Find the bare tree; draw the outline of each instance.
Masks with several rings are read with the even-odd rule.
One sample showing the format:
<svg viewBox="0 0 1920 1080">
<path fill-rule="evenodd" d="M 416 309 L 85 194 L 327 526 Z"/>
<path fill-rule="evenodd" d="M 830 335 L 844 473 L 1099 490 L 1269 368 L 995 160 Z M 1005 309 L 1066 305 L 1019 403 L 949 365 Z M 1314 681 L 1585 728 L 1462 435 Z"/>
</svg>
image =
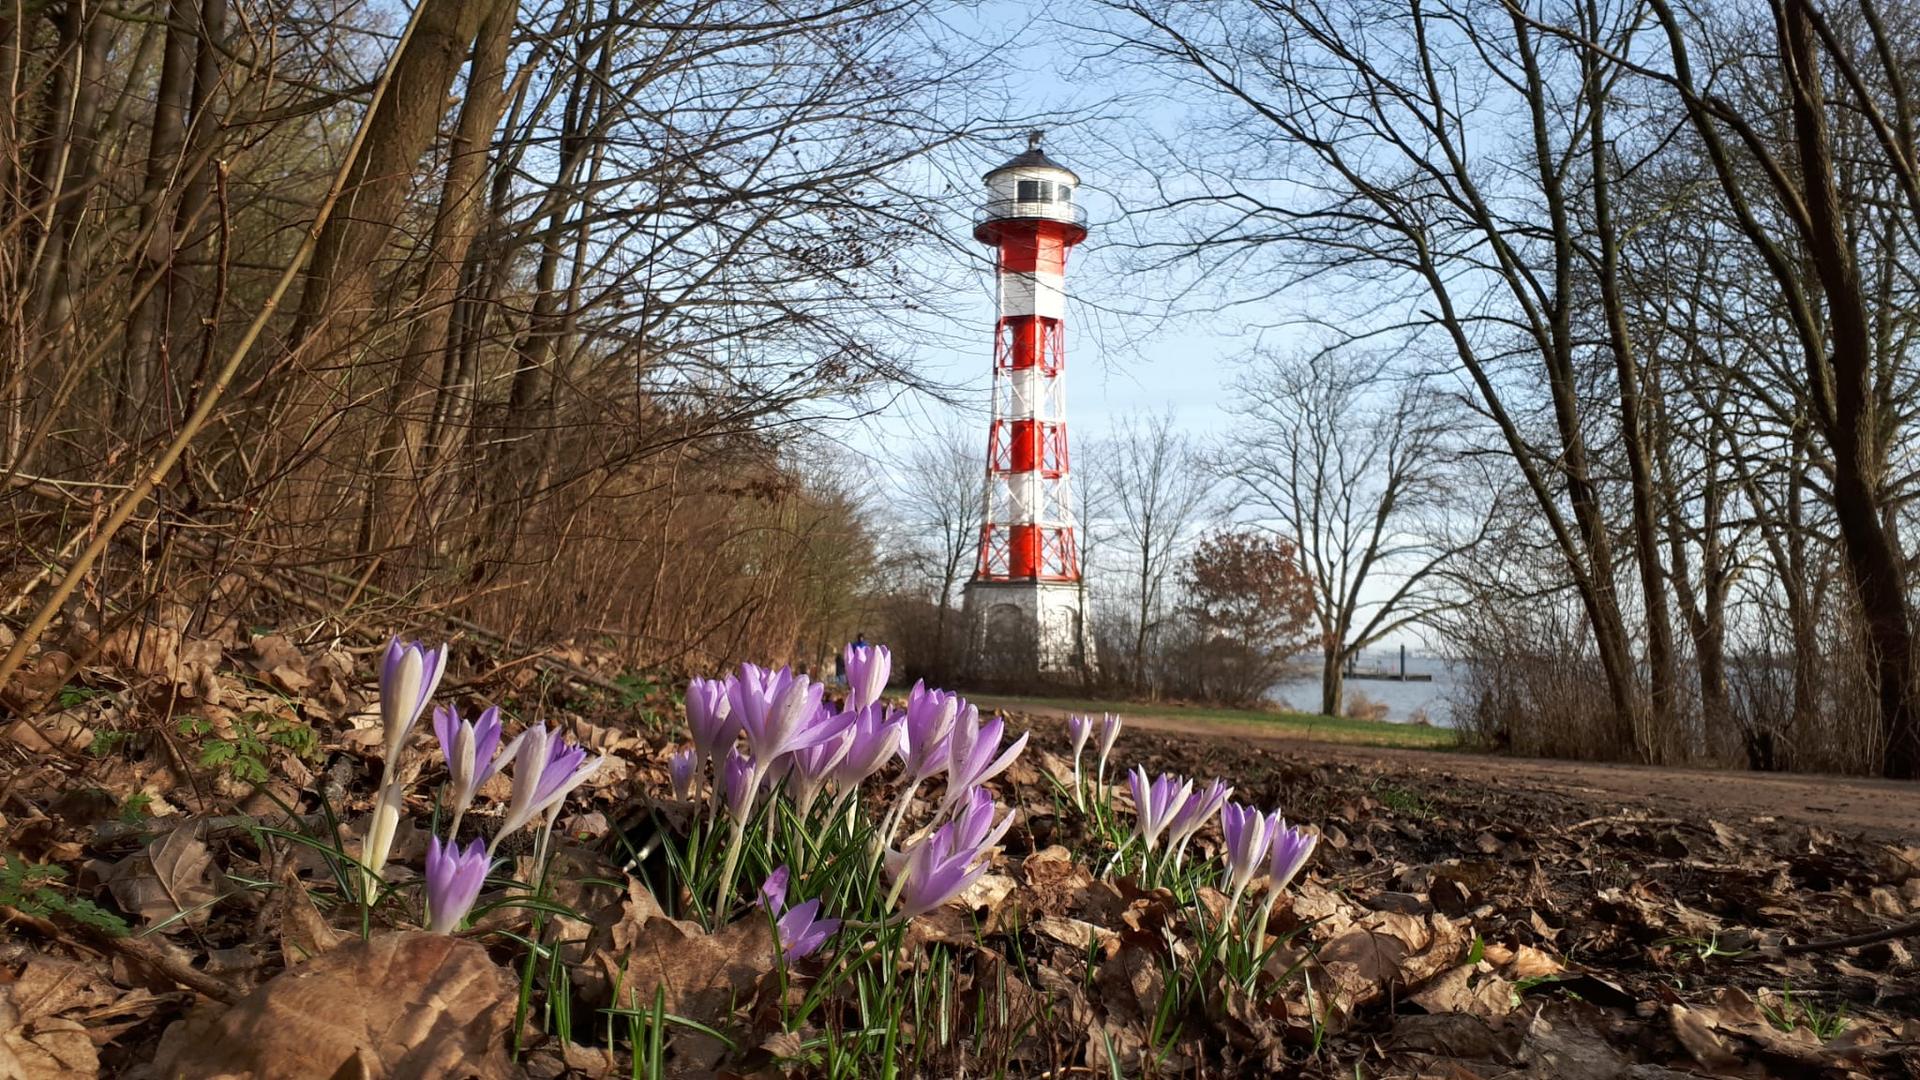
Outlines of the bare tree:
<svg viewBox="0 0 1920 1080">
<path fill-rule="evenodd" d="M 1878 171 L 1888 200 L 1908 220 L 1894 227 L 1904 232 L 1920 222 L 1920 166 L 1902 56 L 1913 42 L 1896 38 L 1868 0 L 1836 6 L 1865 26 L 1864 42 L 1847 41 L 1812 0 L 1778 0 L 1770 5 L 1776 37 L 1773 61 L 1785 90 L 1788 138 L 1768 138 L 1769 118 L 1741 110 L 1701 81 L 1693 59 L 1708 25 L 1683 23 L 1667 0 L 1647 0 L 1665 38 L 1667 69 L 1641 69 L 1676 90 L 1739 228 L 1775 281 L 1801 354 L 1809 419 L 1828 450 L 1832 506 L 1867 635 L 1878 691 L 1883 772 L 1894 779 L 1920 777 L 1920 640 L 1916 639 L 1906 560 L 1895 532 L 1888 469 L 1892 431 L 1878 346 L 1885 326 L 1873 316 L 1875 283 L 1862 276 L 1861 235 L 1875 232 L 1873 217 L 1843 199 L 1843 183 L 1857 191 Z M 1860 115 L 1868 119 L 1872 138 L 1853 140 L 1851 153 L 1874 152 L 1868 170 L 1837 157 L 1835 126 L 1850 127 Z M 1612 56 L 1611 46 L 1580 34 L 1585 53 Z"/>
<path fill-rule="evenodd" d="M 1132 680 L 1135 690 L 1149 691 L 1149 643 L 1167 610 L 1166 586 L 1193 538 L 1191 534 L 1207 508 L 1214 481 L 1191 437 L 1176 427 L 1171 412 L 1148 417 L 1128 417 L 1100 450 L 1105 486 L 1111 497 L 1116 571 L 1128 581 L 1132 620 Z"/>
<path fill-rule="evenodd" d="M 905 552 L 909 562 L 936 602 L 935 654 L 939 663 L 948 662 L 951 624 L 959 589 L 971 572 L 979 549 L 985 477 L 985 457 L 974 434 L 956 425 L 934 430 L 913 442 L 899 468 L 896 497 L 887 515 L 905 535 Z"/>
<path fill-rule="evenodd" d="M 1634 352 L 1609 308 L 1618 303 L 1606 254 L 1620 231 L 1602 185 L 1582 180 L 1632 167 L 1613 158 L 1643 141 L 1609 127 L 1605 105 L 1622 73 L 1616 60 L 1598 60 L 1534 29 L 1520 10 L 1408 0 L 1360 5 L 1288 0 L 1250 5 L 1110 0 L 1125 22 L 1107 42 L 1214 100 L 1206 123 L 1189 124 L 1193 188 L 1165 202 L 1188 220 L 1158 245 L 1210 278 L 1240 278 L 1261 298 L 1315 285 L 1328 289 L 1322 325 L 1340 324 L 1354 341 L 1444 341 L 1495 443 L 1517 468 L 1586 617 L 1612 702 L 1614 753 L 1649 759 L 1665 753 L 1673 667 L 1647 462 L 1634 449 L 1629 501 L 1647 623 L 1645 660 L 1638 658 L 1617 578 L 1616 533 L 1593 437 L 1609 419 L 1630 449 L 1644 438 L 1635 385 L 1617 381 L 1635 370 Z M 1555 7 L 1608 43 L 1629 40 L 1638 23 L 1637 0 L 1570 2 Z M 1610 351 L 1615 384 L 1607 394 L 1586 392 L 1598 367 L 1595 343 Z"/>
<path fill-rule="evenodd" d="M 1295 546 L 1312 583 L 1322 662 L 1322 713 L 1341 714 L 1345 671 L 1361 650 L 1391 633 L 1426 620 L 1460 602 L 1440 581 L 1440 570 L 1478 543 L 1486 529 L 1485 503 L 1454 487 L 1461 478 L 1450 466 L 1447 436 L 1457 423 L 1444 397 L 1391 370 L 1386 359 L 1349 350 L 1261 358 L 1235 383 L 1242 395 L 1234 438 L 1215 453 L 1214 465 L 1239 494 L 1243 507 Z M 1467 518 L 1464 539 L 1449 539 L 1450 518 Z"/>
</svg>

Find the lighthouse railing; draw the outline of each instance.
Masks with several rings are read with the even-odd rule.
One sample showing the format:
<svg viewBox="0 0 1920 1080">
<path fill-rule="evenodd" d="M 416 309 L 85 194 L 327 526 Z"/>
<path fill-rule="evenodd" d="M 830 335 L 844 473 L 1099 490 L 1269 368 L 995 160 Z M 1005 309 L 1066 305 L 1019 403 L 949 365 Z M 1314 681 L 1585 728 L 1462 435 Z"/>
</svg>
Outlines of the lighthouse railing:
<svg viewBox="0 0 1920 1080">
<path fill-rule="evenodd" d="M 1084 228 L 1088 225 L 1085 208 L 1077 204 L 1045 200 L 998 199 L 989 201 L 977 211 L 974 221 L 975 226 L 992 221 L 1034 219 L 1067 222 Z"/>
</svg>

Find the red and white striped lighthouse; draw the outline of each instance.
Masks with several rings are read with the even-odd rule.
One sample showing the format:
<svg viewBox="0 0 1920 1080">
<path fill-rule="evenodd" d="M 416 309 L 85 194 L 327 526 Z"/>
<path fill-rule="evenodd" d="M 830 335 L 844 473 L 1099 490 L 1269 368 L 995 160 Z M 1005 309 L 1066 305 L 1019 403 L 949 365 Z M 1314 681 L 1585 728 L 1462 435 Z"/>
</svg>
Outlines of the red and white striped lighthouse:
<svg viewBox="0 0 1920 1080">
<path fill-rule="evenodd" d="M 975 570 L 965 592 L 976 666 L 1005 675 L 1068 670 L 1084 663 L 1083 586 L 1070 493 L 1065 397 L 1065 269 L 1069 251 L 1087 236 L 1084 211 L 1073 201 L 1079 178 L 1040 150 L 1041 133 L 1032 132 L 1028 149 L 984 176 L 989 197 L 974 227 L 974 238 L 995 248 L 998 303 L 993 360 L 992 420 L 989 433 L 983 521 Z"/>
</svg>

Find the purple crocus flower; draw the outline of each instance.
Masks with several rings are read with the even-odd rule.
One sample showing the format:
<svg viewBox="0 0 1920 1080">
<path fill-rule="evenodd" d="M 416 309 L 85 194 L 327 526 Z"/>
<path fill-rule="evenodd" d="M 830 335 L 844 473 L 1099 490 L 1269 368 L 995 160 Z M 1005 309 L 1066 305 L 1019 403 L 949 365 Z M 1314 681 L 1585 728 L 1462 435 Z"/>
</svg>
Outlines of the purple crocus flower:
<svg viewBox="0 0 1920 1080">
<path fill-rule="evenodd" d="M 886 866 L 895 879 L 890 900 L 896 905 L 901 918 L 909 919 L 945 904 L 956 897 L 983 875 L 988 867 L 984 861 L 975 865 L 980 849 L 959 844 L 960 821 L 950 821 L 899 853 L 889 853 Z"/>
<path fill-rule="evenodd" d="M 970 850 L 979 853 L 998 844 L 1013 823 L 1014 813 L 1010 809 L 997 823 L 993 820 L 997 807 L 990 791 L 983 787 L 976 787 L 967 793 L 960 809 L 953 815 L 954 843 L 957 850 Z"/>
<path fill-rule="evenodd" d="M 575 788 L 591 776 L 605 761 L 604 754 L 587 761 L 585 750 L 568 744 L 557 730 L 550 730 L 543 724 L 536 724 L 521 732 L 510 749 L 513 777 L 512 793 L 505 816 L 488 849 L 490 854 L 503 838 L 561 802 Z"/>
<path fill-rule="evenodd" d="M 843 925 L 839 919 L 818 919 L 821 903 L 819 899 L 808 900 L 789 910 L 785 906 L 790 873 L 788 867 L 783 865 L 770 874 L 759 890 L 759 903 L 775 918 L 777 935 L 785 959 L 789 962 L 811 956 Z"/>
<path fill-rule="evenodd" d="M 812 745 L 790 752 L 786 759 L 788 767 L 784 780 L 788 792 L 801 816 L 805 817 L 825 786 L 827 779 L 849 752 L 853 736 L 854 715 L 829 713 L 824 705 L 813 721 L 814 727 L 827 729 L 827 733 Z M 818 733 L 810 733 L 809 738 L 816 737 Z"/>
<path fill-rule="evenodd" d="M 429 836 L 425 868 L 427 900 L 428 930 L 434 933 L 449 934 L 456 930 L 471 910 L 484 884 L 491 862 L 480 840 L 476 839 L 463 850 L 451 841 L 444 848 L 437 836 Z"/>
<path fill-rule="evenodd" d="M 1167 829 L 1167 841 L 1169 845 L 1184 845 L 1219 812 L 1234 790 L 1219 778 L 1206 787 L 1194 790 L 1176 812 Z"/>
<path fill-rule="evenodd" d="M 1271 839 L 1271 857 L 1268 886 L 1270 893 L 1276 894 L 1285 889 L 1304 866 L 1317 845 L 1317 835 L 1299 826 L 1289 827 L 1276 813 L 1274 829 Z"/>
<path fill-rule="evenodd" d="M 811 956 L 836 933 L 842 924 L 840 919 L 820 919 L 821 899 L 814 898 L 797 905 L 778 918 L 775 928 L 785 961 L 790 962 Z"/>
<path fill-rule="evenodd" d="M 906 725 L 904 714 L 897 710 L 889 711 L 884 705 L 874 704 L 860 710 L 855 716 L 849 729 L 850 737 L 847 751 L 833 771 L 832 780 L 837 789 L 844 794 L 856 788 L 886 763 L 895 753 L 905 735 Z"/>
<path fill-rule="evenodd" d="M 675 799 L 683 801 L 691 799 L 694 795 L 697 782 L 700 759 L 700 752 L 695 748 L 688 747 L 676 752 L 670 757 L 669 764 L 672 786 Z"/>
<path fill-rule="evenodd" d="M 812 745 L 834 732 L 814 724 L 824 687 L 785 668 L 772 673 L 751 664 L 743 664 L 738 676 L 727 686 L 731 710 L 745 733 L 749 751 L 764 774 L 783 754 Z"/>
<path fill-rule="evenodd" d="M 783 865 L 774 870 L 763 883 L 759 891 L 758 903 L 776 915 L 785 910 L 787 889 L 790 878 L 789 866 Z"/>
<path fill-rule="evenodd" d="M 1026 745 L 1030 734 L 1024 733 L 996 758 L 1004 731 L 1004 723 L 998 716 L 984 724 L 977 724 L 977 712 L 970 708 L 967 714 L 957 719 L 950 734 L 947 773 L 948 792 L 941 806 L 945 809 L 957 804 L 967 791 L 983 784 L 1009 767 Z"/>
<path fill-rule="evenodd" d="M 1226 870 L 1223 888 L 1236 902 L 1260 870 L 1262 862 L 1270 848 L 1273 837 L 1280 827 L 1279 814 L 1263 815 L 1258 809 L 1233 802 L 1222 809 L 1222 829 L 1225 841 L 1223 856 Z"/>
<path fill-rule="evenodd" d="M 384 656 L 380 679 L 380 705 L 384 737 L 382 775 L 362 852 L 362 862 L 366 869 L 362 883 L 367 899 L 376 894 L 398 825 L 406 790 L 396 772 L 407 738 L 419 716 L 437 688 L 444 670 L 446 649 L 430 650 L 418 642 L 403 644 L 397 636 L 391 640 Z"/>
<path fill-rule="evenodd" d="M 726 808 L 737 828 L 743 828 L 751 810 L 757 786 L 756 769 L 752 759 L 735 748 L 727 755 L 722 770 L 722 787 Z"/>
<path fill-rule="evenodd" d="M 704 760 L 717 762 L 734 743 L 740 729 L 739 718 L 732 713 L 727 681 L 695 678 L 690 681 L 685 700 L 689 726 L 695 747 Z"/>
<path fill-rule="evenodd" d="M 843 658 L 849 690 L 847 703 L 849 709 L 862 709 L 879 701 L 891 675 L 891 654 L 887 647 L 878 645 L 861 645 L 849 644 L 845 649 Z"/>
<path fill-rule="evenodd" d="M 1149 782 L 1143 766 L 1136 766 L 1129 776 L 1128 784 L 1135 803 L 1137 816 L 1134 834 L 1143 838 L 1147 852 L 1153 851 L 1158 838 L 1191 791 L 1191 781 L 1180 782 L 1181 778 L 1165 773 Z"/>
<path fill-rule="evenodd" d="M 908 698 L 904 735 L 900 744 L 900 752 L 908 782 L 917 785 L 945 770 L 948 758 L 947 739 L 963 708 L 977 718 L 977 709 L 967 705 L 957 695 L 925 687 L 924 681 L 917 681 Z"/>
<path fill-rule="evenodd" d="M 1106 712 L 1103 717 L 1100 728 L 1100 745 L 1097 770 L 1097 782 L 1104 789 L 1104 777 L 1109 757 L 1123 726 L 1120 715 Z"/>
<path fill-rule="evenodd" d="M 396 762 L 408 734 L 437 689 L 444 671 L 446 649 L 430 650 L 419 642 L 404 643 L 397 637 L 393 637 L 386 651 L 380 677 L 380 702 L 385 744 L 385 754 L 389 767 Z"/>
<path fill-rule="evenodd" d="M 475 720 L 461 720 L 452 707 L 436 706 L 433 713 L 433 726 L 448 768 L 452 793 L 452 824 L 449 830 L 449 837 L 457 836 L 459 822 L 470 805 L 480 785 L 501 768 L 518 746 L 517 742 L 510 750 L 508 757 L 494 758 L 502 733 L 500 709 L 488 706 Z"/>
</svg>

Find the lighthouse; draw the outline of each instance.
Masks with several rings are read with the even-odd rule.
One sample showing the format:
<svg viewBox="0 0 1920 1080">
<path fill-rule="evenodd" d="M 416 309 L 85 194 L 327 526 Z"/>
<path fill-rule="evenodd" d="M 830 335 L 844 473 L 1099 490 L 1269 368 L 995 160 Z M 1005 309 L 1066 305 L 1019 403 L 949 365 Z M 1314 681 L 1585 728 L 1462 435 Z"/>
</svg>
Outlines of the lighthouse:
<svg viewBox="0 0 1920 1080">
<path fill-rule="evenodd" d="M 974 238 L 994 250 L 998 305 L 994 333 L 991 410 L 982 523 L 974 572 L 965 589 L 964 608 L 970 636 L 970 661 L 977 674 L 1013 678 L 1066 674 L 1090 662 L 1084 623 L 1085 597 L 1070 492 L 1065 397 L 1065 269 L 1069 251 L 1087 236 L 1085 214 L 1075 199 L 1079 177 L 1043 153 L 1040 132 L 1032 132 L 1027 150 L 984 175 L 987 199 L 975 222 Z"/>
</svg>

